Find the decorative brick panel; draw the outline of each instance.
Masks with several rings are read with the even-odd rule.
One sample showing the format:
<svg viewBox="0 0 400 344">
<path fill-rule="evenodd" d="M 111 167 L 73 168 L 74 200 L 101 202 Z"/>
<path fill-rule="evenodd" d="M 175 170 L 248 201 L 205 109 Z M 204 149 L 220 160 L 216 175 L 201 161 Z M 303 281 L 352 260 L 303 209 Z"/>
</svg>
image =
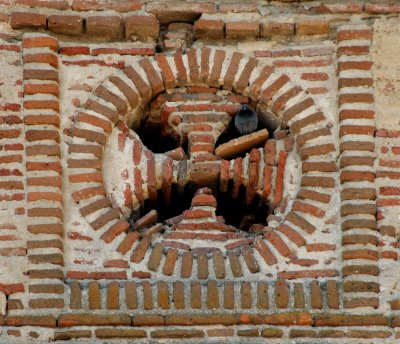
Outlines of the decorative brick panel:
<svg viewBox="0 0 400 344">
<path fill-rule="evenodd" d="M 101 341 L 126 340 L 174 342 L 179 341 L 273 341 L 386 342 L 398 341 L 400 298 L 398 291 L 399 144 L 398 95 L 398 5 L 360 1 L 351 4 L 283 1 L 242 3 L 135 1 L 0 0 L 0 218 L 0 342 L 27 341 Z M 256 111 L 258 127 L 248 135 L 239 135 L 234 124 L 244 103 Z"/>
</svg>

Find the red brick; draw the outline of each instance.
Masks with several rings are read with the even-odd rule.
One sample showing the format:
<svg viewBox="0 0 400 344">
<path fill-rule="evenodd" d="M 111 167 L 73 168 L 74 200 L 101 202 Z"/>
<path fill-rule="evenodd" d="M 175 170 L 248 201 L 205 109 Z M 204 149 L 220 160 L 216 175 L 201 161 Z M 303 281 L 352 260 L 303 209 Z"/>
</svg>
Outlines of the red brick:
<svg viewBox="0 0 400 344">
<path fill-rule="evenodd" d="M 9 326 L 17 327 L 24 326 L 38 326 L 50 328 L 55 328 L 56 326 L 56 320 L 53 316 L 47 315 L 43 315 L 45 316 L 8 316 L 6 319 L 6 325 Z"/>
<path fill-rule="evenodd" d="M 260 36 L 263 37 L 288 36 L 290 36 L 294 35 L 294 24 L 292 23 L 288 23 L 272 21 L 270 21 L 265 23 L 261 23 L 260 28 Z"/>
<path fill-rule="evenodd" d="M 128 108 L 125 100 L 112 92 L 104 86 L 100 85 L 96 88 L 95 92 L 98 96 L 108 102 L 112 103 L 116 108 L 120 114 L 124 114 L 126 113 Z"/>
<path fill-rule="evenodd" d="M 117 249 L 118 252 L 122 254 L 126 254 L 128 252 L 139 237 L 139 233 L 135 231 L 129 231 L 127 235 L 125 237 L 121 242 Z"/>
<path fill-rule="evenodd" d="M 140 2 L 136 0 L 122 0 L 117 2 L 113 2 L 98 0 L 73 0 L 72 5 L 72 9 L 78 11 L 92 11 L 111 10 L 119 12 L 127 12 L 139 10 L 143 7 Z"/>
<path fill-rule="evenodd" d="M 117 315 L 119 314 L 110 315 L 74 314 L 66 314 L 59 317 L 58 323 L 59 327 L 85 326 L 130 326 L 131 322 L 131 318 L 125 314 Z"/>
<path fill-rule="evenodd" d="M 90 48 L 85 46 L 79 46 L 73 47 L 73 46 L 71 47 L 64 47 L 60 48 L 59 53 L 59 54 L 64 55 L 70 56 L 81 55 L 90 55 Z"/>
<path fill-rule="evenodd" d="M 278 276 L 279 278 L 288 279 L 307 278 L 328 277 L 333 277 L 338 276 L 339 272 L 335 270 L 329 269 L 325 270 L 310 270 L 296 271 L 292 271 L 278 272 Z"/>
<path fill-rule="evenodd" d="M 102 234 L 101 239 L 107 243 L 108 243 L 112 242 L 115 238 L 123 232 L 126 232 L 129 228 L 129 223 L 123 220 L 121 220 L 111 226 L 106 232 Z"/>
<path fill-rule="evenodd" d="M 143 102 L 148 102 L 151 98 L 151 87 L 145 82 L 137 71 L 131 66 L 128 66 L 124 71 L 124 72 L 132 81 L 141 95 Z"/>
<path fill-rule="evenodd" d="M 221 74 L 222 68 L 222 66 L 225 60 L 226 54 L 227 53 L 223 50 L 216 50 L 215 53 L 214 57 L 213 66 L 210 73 L 209 80 L 209 85 L 219 87 L 219 79 Z"/>
<path fill-rule="evenodd" d="M 270 230 L 266 232 L 265 236 L 268 241 L 274 246 L 281 255 L 286 256 L 284 257 L 290 256 L 291 252 L 289 248 L 279 235 L 273 230 Z"/>
<path fill-rule="evenodd" d="M 366 3 L 365 5 L 365 9 L 364 9 L 367 13 L 374 14 L 391 14 L 400 13 L 400 5 L 396 4 L 382 4 Z"/>
<path fill-rule="evenodd" d="M 67 274 L 68 278 L 75 279 L 93 279 L 97 280 L 104 279 L 127 279 L 127 276 L 126 271 L 119 271 L 101 272 L 97 272 L 75 271 L 68 271 Z"/>
<path fill-rule="evenodd" d="M 165 55 L 159 54 L 157 54 L 156 57 L 157 62 L 161 70 L 161 71 L 165 86 L 167 89 L 176 87 L 176 81 L 173 73 L 167 59 Z"/>
<path fill-rule="evenodd" d="M 145 238 L 141 240 L 139 244 L 136 248 L 131 256 L 131 261 L 135 263 L 138 263 L 142 261 L 148 249 L 150 244 L 149 239 Z"/>
<path fill-rule="evenodd" d="M 215 4 L 207 2 L 203 3 L 195 2 L 197 3 L 189 3 L 181 2 L 167 3 L 160 1 L 162 2 L 152 2 L 147 5 L 147 11 L 155 15 L 159 20 L 162 25 L 168 24 L 172 22 L 193 22 L 199 18 L 202 13 L 213 13 L 217 11 L 217 8 Z"/>
<path fill-rule="evenodd" d="M 318 326 L 335 326 L 333 327 L 340 326 L 372 326 L 376 325 L 381 326 L 388 326 L 389 319 L 385 316 L 373 315 L 328 315 L 323 314 L 315 316 L 315 325 Z"/>
<path fill-rule="evenodd" d="M 146 331 L 142 330 L 132 329 L 123 329 L 103 328 L 99 328 L 94 331 L 96 332 L 95 333 L 97 338 L 107 339 L 124 338 L 144 338 L 147 336 Z"/>
<path fill-rule="evenodd" d="M 37 93 L 44 94 L 51 94 L 55 96 L 58 96 L 59 92 L 59 86 L 56 84 L 24 84 L 24 93 L 28 95 L 39 94 Z M 29 116 L 25 116 L 24 120 L 26 124 L 35 124 L 33 123 L 29 123 L 27 117 L 30 118 L 41 118 L 51 120 L 49 119 L 55 118 L 54 117 L 58 119 L 58 116 L 46 115 L 31 115 Z M 51 55 L 49 54 L 44 54 L 47 55 Z M 26 55 L 24 56 L 28 56 L 30 55 Z M 59 119 L 58 122 L 56 123 L 59 123 Z"/>
<path fill-rule="evenodd" d="M 125 22 L 125 36 L 128 38 L 134 37 L 134 40 L 139 40 L 145 42 L 150 39 L 155 39 L 158 37 L 160 25 L 156 17 L 152 15 L 131 15 L 126 17 Z"/>
<path fill-rule="evenodd" d="M 224 23 L 222 20 L 200 19 L 194 23 L 194 33 L 195 37 L 199 38 L 212 39 L 219 39 L 224 38 Z"/>
<path fill-rule="evenodd" d="M 94 35 L 105 36 L 112 39 L 120 37 L 122 33 L 122 21 L 121 17 L 117 16 L 102 16 L 90 15 L 86 17 L 86 34 L 90 35 Z"/>
<path fill-rule="evenodd" d="M 50 8 L 54 9 L 63 10 L 69 9 L 69 5 L 67 1 L 60 0 L 54 1 L 28 0 L 16 0 L 15 3 L 17 5 L 24 5 L 35 8 L 38 7 Z"/>
<path fill-rule="evenodd" d="M 280 338 L 283 336 L 283 332 L 281 329 L 273 328 L 266 328 L 261 331 L 261 336 L 265 338 Z"/>
<path fill-rule="evenodd" d="M 240 39 L 257 38 L 259 34 L 259 23 L 241 22 L 229 22 L 225 24 L 226 38 L 229 39 Z"/>
<path fill-rule="evenodd" d="M 154 338 L 176 338 L 180 339 L 185 338 L 199 338 L 204 337 L 204 335 L 203 331 L 199 330 L 180 330 L 177 329 L 173 330 L 155 330 L 151 332 L 151 337 Z"/>
<path fill-rule="evenodd" d="M 275 325 L 288 326 L 292 325 L 303 326 L 312 325 L 313 321 L 311 314 L 307 313 L 277 313 L 269 315 L 247 314 L 241 314 L 239 320 L 241 324 L 262 324 Z"/>
<path fill-rule="evenodd" d="M 276 207 L 280 204 L 282 200 L 283 188 L 283 183 L 285 167 L 286 160 L 287 156 L 287 152 L 285 151 L 280 151 L 279 154 L 278 162 L 278 166 L 276 174 L 275 190 L 274 197 L 274 207 Z"/>
<path fill-rule="evenodd" d="M 344 251 L 342 254 L 342 258 L 346 260 L 355 259 L 377 260 L 378 260 L 378 252 L 376 251 L 366 249 L 362 250 L 361 249 L 359 250 L 354 250 Z"/>
<path fill-rule="evenodd" d="M 27 12 L 13 12 L 11 13 L 10 24 L 13 29 L 33 28 L 37 28 L 46 29 L 46 16 L 42 14 L 33 13 Z"/>
<path fill-rule="evenodd" d="M 95 187 L 90 187 L 76 191 L 72 193 L 72 197 L 76 203 L 86 199 L 99 195 L 105 195 L 105 191 L 103 187 L 101 186 L 93 186 Z"/>
<path fill-rule="evenodd" d="M 58 81 L 58 71 L 50 69 L 24 69 L 23 74 L 24 81 L 25 80 L 32 79 L 43 80 L 47 80 Z"/>
<path fill-rule="evenodd" d="M 56 52 L 57 52 L 58 48 L 58 44 L 57 39 L 49 36 L 37 36 L 33 37 L 23 38 L 22 44 L 23 48 L 34 48 L 47 47 L 51 49 Z"/>
<path fill-rule="evenodd" d="M 110 121 L 102 119 L 102 118 L 81 112 L 82 113 L 79 113 L 77 117 L 76 117 L 78 121 L 84 122 L 102 129 L 106 132 L 111 132 L 112 128 L 112 124 Z"/>
<path fill-rule="evenodd" d="M 23 56 L 23 59 L 24 63 L 43 63 L 48 64 L 55 68 L 59 67 L 58 66 L 58 60 L 57 56 L 51 53 L 35 53 L 33 54 L 27 54 Z M 58 85 L 54 84 L 50 84 L 50 86 L 56 86 L 58 90 Z M 31 87 L 36 86 L 41 86 L 36 84 L 31 85 Z M 57 92 L 56 96 L 57 94 L 58 96 L 58 91 Z M 24 87 L 26 86 L 28 85 L 24 85 Z"/>
<path fill-rule="evenodd" d="M 71 36 L 78 36 L 82 34 L 83 26 L 83 21 L 82 17 L 74 15 L 50 15 L 48 18 L 48 29 L 54 33 L 66 35 Z"/>
<path fill-rule="evenodd" d="M 289 77 L 285 74 L 283 74 L 278 78 L 270 85 L 261 92 L 260 99 L 266 103 L 268 103 L 275 95 L 278 91 L 290 81 Z"/>
<path fill-rule="evenodd" d="M 328 21 L 323 21 L 311 20 L 309 21 L 303 21 L 296 23 L 296 34 L 301 35 L 319 35 L 328 34 L 330 31 L 330 26 Z"/>
<path fill-rule="evenodd" d="M 340 62 L 338 63 L 338 67 L 339 71 L 352 70 L 370 70 L 372 67 L 372 61 L 347 61 L 345 62 Z"/>
</svg>

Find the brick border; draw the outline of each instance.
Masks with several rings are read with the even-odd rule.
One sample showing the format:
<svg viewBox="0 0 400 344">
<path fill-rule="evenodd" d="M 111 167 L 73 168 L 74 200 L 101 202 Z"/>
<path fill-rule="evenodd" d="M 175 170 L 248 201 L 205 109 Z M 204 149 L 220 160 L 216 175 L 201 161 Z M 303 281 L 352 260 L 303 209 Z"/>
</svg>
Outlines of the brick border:
<svg viewBox="0 0 400 344">
<path fill-rule="evenodd" d="M 379 308 L 379 297 L 370 295 L 379 292 L 378 243 L 376 212 L 376 193 L 374 164 L 375 160 L 375 119 L 372 70 L 372 61 L 370 53 L 370 47 L 372 43 L 372 29 L 367 26 L 342 26 L 338 31 L 338 74 L 339 106 L 340 166 L 342 234 L 343 284 L 344 293 L 349 295 L 344 297 L 344 308 L 368 307 Z"/>
<path fill-rule="evenodd" d="M 25 34 L 22 39 L 24 68 L 23 73 L 24 101 L 23 100 L 26 145 L 25 144 L 27 179 L 27 210 L 29 239 L 27 243 L 28 257 L 30 268 L 28 272 L 29 278 L 29 290 L 30 296 L 29 305 L 30 309 L 51 308 L 64 308 L 64 299 L 59 297 L 64 292 L 63 273 L 62 268 L 64 264 L 63 251 L 63 207 L 60 135 L 60 115 L 58 73 L 58 43 L 56 39 L 50 36 L 42 34 Z M 42 253 L 45 247 L 47 253 Z M 45 234 L 47 239 L 42 239 Z"/>
</svg>

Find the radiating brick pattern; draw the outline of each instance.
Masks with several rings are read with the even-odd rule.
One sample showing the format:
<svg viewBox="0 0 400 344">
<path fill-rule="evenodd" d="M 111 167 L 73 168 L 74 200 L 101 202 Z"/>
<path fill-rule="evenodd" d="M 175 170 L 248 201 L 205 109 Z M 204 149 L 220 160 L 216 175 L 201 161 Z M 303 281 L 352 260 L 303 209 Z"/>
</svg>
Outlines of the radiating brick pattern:
<svg viewBox="0 0 400 344">
<path fill-rule="evenodd" d="M 261 151 L 251 152 L 245 166 L 240 158 L 231 163 L 229 175 L 233 175 L 233 182 L 238 188 L 242 185 L 248 189 L 247 197 L 256 192 L 269 199 L 273 208 L 281 206 L 280 211 L 285 212 L 282 193 L 285 164 L 287 156 L 295 144 L 304 166 L 310 166 L 302 175 L 301 189 L 286 216 L 275 219 L 265 231 L 265 235 L 251 241 L 257 252 L 258 264 L 274 265 L 283 257 L 289 257 L 297 248 L 307 244 L 307 236 L 314 232 L 318 222 L 325 218 L 325 209 L 330 201 L 329 190 L 336 185 L 332 175 L 336 170 L 334 159 L 336 152 L 330 129 L 325 127 L 327 120 L 311 98 L 299 87 L 292 86 L 288 75 L 276 73 L 274 67 L 268 66 L 257 70 L 255 60 L 246 58 L 243 54 L 235 53 L 231 55 L 222 50 L 209 51 L 203 50 L 191 50 L 186 56 L 176 52 L 173 58 L 142 59 L 100 85 L 86 103 L 85 110 L 79 113 L 71 131 L 72 141 L 68 163 L 70 171 L 69 179 L 73 188 L 72 197 L 94 230 L 99 231 L 100 238 L 108 244 L 120 235 L 117 251 L 122 254 L 131 256 L 130 262 L 140 264 L 154 247 L 146 236 L 128 232 L 128 224 L 121 216 L 119 209 L 127 206 L 135 208 L 151 196 L 147 183 L 161 189 L 164 201 L 168 202 L 172 185 L 179 183 L 172 171 L 178 169 L 181 163 L 168 157 L 154 157 L 130 131 L 122 121 L 117 122 L 119 115 L 123 116 L 130 109 L 136 109 L 162 92 L 167 84 L 176 84 L 193 88 L 215 83 L 228 90 L 234 89 L 250 98 L 259 107 L 271 107 L 282 120 L 283 128 L 288 128 L 293 137 L 286 137 L 284 132 L 278 134 L 284 139 L 277 149 L 272 141 Z M 213 143 L 204 151 L 194 151 L 191 143 L 192 129 L 196 135 L 196 141 L 198 136 L 213 128 L 213 124 L 202 121 L 193 125 L 185 125 L 178 111 L 193 112 L 218 109 L 227 111 L 231 115 L 238 110 L 238 106 L 211 104 L 197 105 L 186 104 L 178 107 L 163 107 L 158 114 L 165 123 L 174 123 L 171 130 L 188 137 L 191 160 L 187 161 L 188 180 L 196 183 L 214 179 L 213 172 L 220 179 L 222 165 L 218 162 L 208 161 L 213 152 Z M 118 136 L 118 149 L 126 155 L 126 143 L 130 142 L 133 167 L 121 172 L 124 204 L 117 210 L 109 200 L 99 174 L 102 170 L 102 146 L 106 145 L 113 122 L 122 131 Z M 251 174 L 255 167 L 264 182 L 263 188 L 252 191 L 246 173 L 239 172 L 238 168 Z M 149 170 L 145 171 L 138 167 L 145 163 L 147 167 L 153 158 L 161 162 L 154 179 L 163 181 L 156 185 L 149 179 Z M 334 269 L 322 270 L 318 269 L 311 276 L 336 276 L 338 272 Z M 283 272 L 281 277 L 303 276 L 304 271 Z M 299 265 L 307 265 L 307 258 L 300 257 L 292 262 Z M 273 148 L 274 161 L 270 167 L 264 158 L 272 153 Z M 326 192 L 321 192 L 318 182 L 322 178 L 325 182 Z M 143 115 L 135 110 L 135 117 L 129 120 L 135 122 Z M 264 161 L 264 166 L 258 168 L 251 162 Z M 220 69 L 225 60 L 229 61 L 226 70 Z M 170 250 L 166 256 L 168 260 L 173 252 Z M 238 69 L 239 62 L 243 64 L 243 70 Z M 158 72 L 161 64 L 165 73 Z M 172 275 L 168 268 L 164 275 Z M 204 64 L 199 66 L 198 62 L 204 59 Z M 320 170 L 319 175 L 314 174 L 315 169 Z M 74 172 L 83 169 L 85 174 Z M 202 68 L 204 77 L 199 79 Z M 217 137 L 211 130 L 210 137 Z M 169 70 L 177 74 L 165 74 Z M 240 272 L 236 272 L 236 277 L 242 276 Z M 197 55 L 200 60 L 192 60 Z M 114 195 L 111 199 L 121 199 Z M 319 165 L 327 167 L 321 170 Z M 322 244 L 320 251 L 325 251 Z M 203 171 L 207 171 L 206 178 Z"/>
</svg>

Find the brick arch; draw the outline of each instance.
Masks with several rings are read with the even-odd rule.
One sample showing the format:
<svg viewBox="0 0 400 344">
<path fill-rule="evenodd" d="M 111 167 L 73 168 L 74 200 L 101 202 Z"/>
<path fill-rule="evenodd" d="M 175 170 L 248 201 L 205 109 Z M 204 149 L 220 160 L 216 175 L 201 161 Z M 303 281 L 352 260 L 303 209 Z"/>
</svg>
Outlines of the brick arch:
<svg viewBox="0 0 400 344">
<path fill-rule="evenodd" d="M 113 127 L 117 124 L 123 129 L 125 120 L 130 125 L 140 120 L 143 108 L 158 95 L 168 89 L 185 86 L 214 86 L 249 96 L 260 108 L 267 108 L 281 119 L 283 127 L 289 128 L 297 146 L 302 164 L 301 188 L 283 219 L 267 232 L 265 238 L 257 238 L 254 246 L 269 266 L 276 263 L 276 259 L 267 258 L 275 255 L 290 256 L 290 245 L 302 246 L 306 242 L 303 238 L 314 232 L 318 223 L 323 219 L 331 198 L 330 190 L 335 187 L 335 179 L 331 176 L 336 170 L 335 156 L 336 150 L 328 122 L 323 112 L 319 111 L 313 99 L 299 86 L 292 84 L 289 77 L 270 66 L 260 67 L 257 59 L 247 57 L 238 51 L 231 54 L 224 50 L 212 50 L 207 48 L 189 50 L 187 54 L 175 53 L 172 57 L 160 54 L 153 58 L 144 58 L 120 72 L 108 78 L 96 89 L 76 118 L 74 126 L 71 130 L 72 139 L 69 148 L 70 158 L 68 162 L 69 180 L 74 190 L 72 195 L 75 202 L 79 204 L 81 214 L 89 220 L 91 226 L 96 230 L 102 228 L 101 239 L 108 243 L 120 235 L 124 236 L 123 243 L 129 246 L 122 251 L 128 252 L 137 238 L 132 232 L 126 233 L 130 223 L 123 219 L 119 210 L 114 207 L 103 186 L 102 167 L 103 150 Z"/>
</svg>

